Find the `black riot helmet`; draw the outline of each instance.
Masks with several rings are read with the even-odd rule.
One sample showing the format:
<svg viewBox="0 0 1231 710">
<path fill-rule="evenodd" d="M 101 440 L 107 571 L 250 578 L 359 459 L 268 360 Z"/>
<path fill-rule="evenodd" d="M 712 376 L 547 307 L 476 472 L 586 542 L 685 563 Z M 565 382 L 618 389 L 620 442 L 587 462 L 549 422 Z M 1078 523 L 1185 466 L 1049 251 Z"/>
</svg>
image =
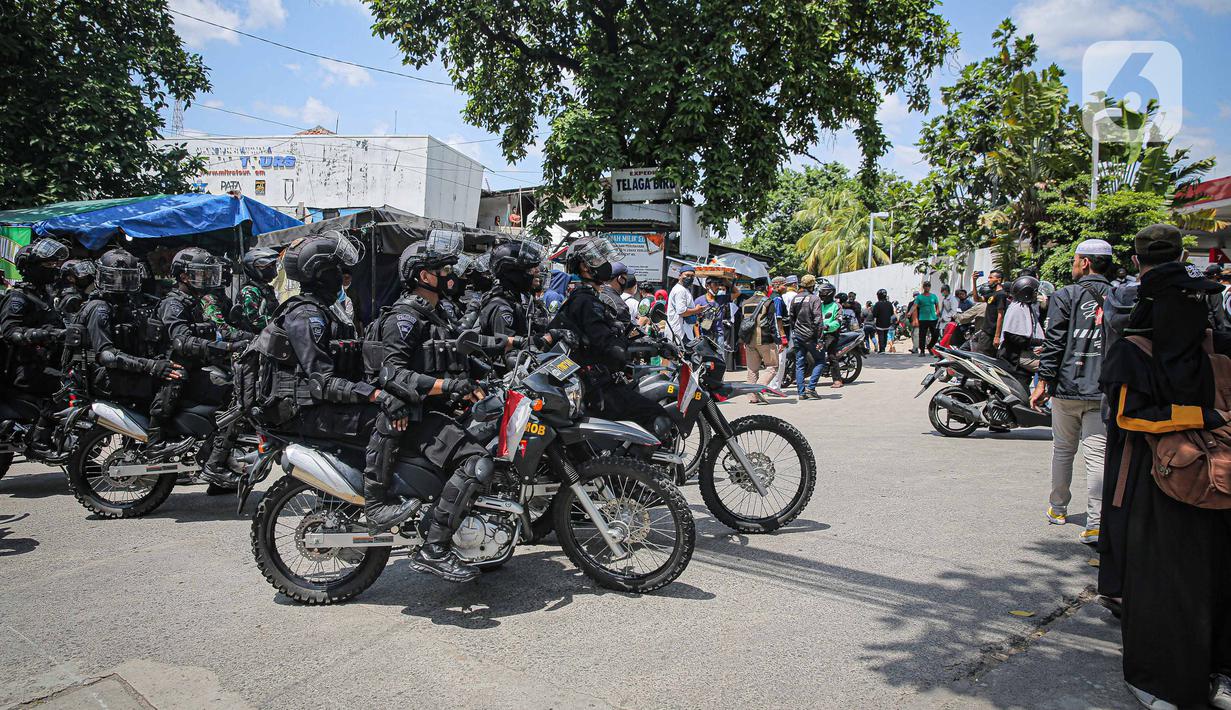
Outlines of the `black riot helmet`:
<svg viewBox="0 0 1231 710">
<path fill-rule="evenodd" d="M 1040 284 L 1038 279 L 1028 275 L 1024 275 L 1016 279 L 1010 287 L 1010 294 L 1014 301 L 1022 303 L 1033 303 L 1037 300 Z"/>
<path fill-rule="evenodd" d="M 71 283 L 80 288 L 87 288 L 94 283 L 96 272 L 95 264 L 87 259 L 71 259 L 64 262 L 59 269 L 60 278 L 66 284 L 70 283 L 69 279 L 72 279 Z"/>
<path fill-rule="evenodd" d="M 830 281 L 823 279 L 819 279 L 816 284 L 815 292 L 822 302 L 828 303 L 832 301 L 836 294 L 836 288 Z"/>
<path fill-rule="evenodd" d="M 419 273 L 424 270 L 432 271 L 451 267 L 457 263 L 462 246 L 462 235 L 459 231 L 444 229 L 433 229 L 425 240 L 414 242 L 404 250 L 399 260 L 399 274 L 407 290 L 412 290 L 421 286 L 437 293 L 443 293 L 446 286 L 442 278 L 434 288 L 419 282 Z"/>
<path fill-rule="evenodd" d="M 980 284 L 976 287 L 976 294 L 980 301 L 985 301 L 994 293 L 994 287 L 989 283 L 985 282 Z"/>
<path fill-rule="evenodd" d="M 144 270 L 140 261 L 130 253 L 120 248 L 116 248 L 104 253 L 98 260 L 96 267 L 96 284 L 98 291 L 105 295 L 122 295 L 138 293 L 141 289 Z"/>
<path fill-rule="evenodd" d="M 592 280 L 598 282 L 606 282 L 612 278 L 612 264 L 620 258 L 621 254 L 605 237 L 593 235 L 580 238 L 569 247 L 566 259 L 566 268 L 568 273 L 581 275 L 581 267 L 583 263 L 590 271 Z"/>
<path fill-rule="evenodd" d="M 492 250 L 490 263 L 493 275 L 503 285 L 516 293 L 528 293 L 532 291 L 536 274 L 531 273 L 532 269 L 540 268 L 544 259 L 544 251 L 537 243 L 526 241 L 510 241 L 497 246 Z"/>
<path fill-rule="evenodd" d="M 25 281 L 39 285 L 51 284 L 57 277 L 59 267 L 69 256 L 69 248 L 61 242 L 48 238 L 41 238 L 18 249 L 13 261 Z"/>
<path fill-rule="evenodd" d="M 171 275 L 178 285 L 182 274 L 187 276 L 186 284 L 193 289 L 200 291 L 216 288 L 222 285 L 223 277 L 223 269 L 221 260 L 203 248 L 197 247 L 191 247 L 180 250 L 173 258 L 171 264 Z"/>
<path fill-rule="evenodd" d="M 333 296 L 341 289 L 343 278 L 343 269 L 352 267 L 359 263 L 361 256 L 359 244 L 336 230 L 329 230 L 317 235 L 296 239 L 283 253 L 281 261 L 286 277 L 299 283 L 303 289 Z"/>
<path fill-rule="evenodd" d="M 257 283 L 268 284 L 276 277 L 278 266 L 278 254 L 274 249 L 261 247 L 252 249 L 244 254 L 241 260 L 243 271 L 247 277 Z"/>
<path fill-rule="evenodd" d="M 888 300 L 888 293 L 886 289 L 879 289 L 876 294 L 878 300 Z"/>
</svg>

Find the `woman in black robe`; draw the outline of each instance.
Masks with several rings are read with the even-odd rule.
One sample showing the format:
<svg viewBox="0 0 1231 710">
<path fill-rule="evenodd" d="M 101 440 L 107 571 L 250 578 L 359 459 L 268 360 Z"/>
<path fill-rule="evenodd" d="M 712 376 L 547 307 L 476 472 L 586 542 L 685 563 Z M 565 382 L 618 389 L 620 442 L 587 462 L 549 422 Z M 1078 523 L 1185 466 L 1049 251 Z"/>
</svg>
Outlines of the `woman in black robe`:
<svg viewBox="0 0 1231 710">
<path fill-rule="evenodd" d="M 1108 431 L 1110 510 L 1105 511 L 1104 530 L 1109 532 L 1101 546 L 1106 563 L 1100 570 L 1100 591 L 1106 594 L 1121 591 L 1125 678 L 1137 699 L 1150 708 L 1212 704 L 1231 710 L 1231 549 L 1231 512 L 1200 509 L 1177 501 L 1159 490 L 1151 475 L 1152 456 L 1143 435 L 1221 427 L 1231 421 L 1231 413 L 1214 410 L 1214 378 L 1207 352 L 1207 310 L 1205 294 L 1221 288 L 1188 264 L 1175 262 L 1154 267 L 1142 277 L 1138 301 L 1125 335 L 1139 335 L 1151 341 L 1152 357 L 1127 338 L 1115 342 L 1103 365 L 1102 386 L 1115 415 Z"/>
</svg>

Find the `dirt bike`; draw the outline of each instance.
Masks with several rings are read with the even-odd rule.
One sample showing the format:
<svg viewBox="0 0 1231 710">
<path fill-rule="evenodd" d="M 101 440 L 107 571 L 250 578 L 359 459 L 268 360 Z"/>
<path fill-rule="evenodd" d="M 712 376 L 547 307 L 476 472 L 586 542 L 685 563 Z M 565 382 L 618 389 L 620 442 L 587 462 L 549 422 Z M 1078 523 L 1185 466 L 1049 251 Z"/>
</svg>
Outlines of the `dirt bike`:
<svg viewBox="0 0 1231 710">
<path fill-rule="evenodd" d="M 488 570 L 509 562 L 517 546 L 534 539 L 535 516 L 550 518 L 564 552 L 583 573 L 605 588 L 634 592 L 653 592 L 678 578 L 692 557 L 695 540 L 694 523 L 686 502 L 664 472 L 641 458 L 594 454 L 624 445 L 656 448 L 660 441 L 638 425 L 585 417 L 578 366 L 563 352 L 537 354 L 525 351 L 505 378 L 482 383 L 487 396 L 471 407 L 459 422 L 486 445 L 497 466 L 487 494 L 477 496 L 452 541 L 452 549 L 463 562 Z M 393 467 L 394 493 L 423 503 L 410 520 L 386 533 L 370 535 L 363 514 L 363 447 L 260 430 L 265 453 L 240 488 L 240 507 L 250 492 L 279 463 L 286 474 L 267 490 L 253 517 L 251 536 L 256 563 L 269 583 L 292 599 L 305 604 L 329 604 L 355 597 L 377 580 L 394 548 L 417 549 L 424 542 L 432 501 L 436 500 L 450 474 L 406 451 Z M 477 351 L 478 335 L 470 330 L 459 338 L 456 348 L 465 355 Z"/>
</svg>

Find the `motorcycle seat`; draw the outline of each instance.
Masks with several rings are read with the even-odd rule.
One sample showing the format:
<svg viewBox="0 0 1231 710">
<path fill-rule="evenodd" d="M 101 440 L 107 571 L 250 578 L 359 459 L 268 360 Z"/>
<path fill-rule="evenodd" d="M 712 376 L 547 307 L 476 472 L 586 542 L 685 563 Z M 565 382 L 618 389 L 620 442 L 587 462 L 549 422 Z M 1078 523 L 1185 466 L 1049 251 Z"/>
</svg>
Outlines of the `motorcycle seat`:
<svg viewBox="0 0 1231 710">
<path fill-rule="evenodd" d="M 1015 373 L 1017 369 L 1008 362 L 1000 358 L 985 355 L 969 351 L 955 351 L 968 358 L 982 363 L 996 367 L 1009 373 Z"/>
</svg>

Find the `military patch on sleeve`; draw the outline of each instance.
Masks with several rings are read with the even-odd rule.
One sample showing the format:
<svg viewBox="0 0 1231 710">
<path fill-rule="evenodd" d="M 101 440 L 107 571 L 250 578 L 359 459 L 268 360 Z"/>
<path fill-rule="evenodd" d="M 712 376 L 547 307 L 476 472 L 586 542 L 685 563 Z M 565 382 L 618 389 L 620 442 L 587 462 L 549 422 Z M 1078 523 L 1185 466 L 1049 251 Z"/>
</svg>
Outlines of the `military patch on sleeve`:
<svg viewBox="0 0 1231 710">
<path fill-rule="evenodd" d="M 396 317 L 397 326 L 401 336 L 404 340 L 408 336 L 417 322 L 417 318 L 411 315 L 405 314 L 398 314 Z"/>
<path fill-rule="evenodd" d="M 324 335 L 326 323 L 323 317 L 319 316 L 310 316 L 308 319 L 311 335 L 314 341 L 320 341 Z"/>
<path fill-rule="evenodd" d="M 178 318 L 183 312 L 184 306 L 179 300 L 175 300 L 168 303 L 167 313 L 167 317 L 172 318 Z"/>
<path fill-rule="evenodd" d="M 10 300 L 9 308 L 8 309 L 10 313 L 17 314 L 21 313 L 23 309 L 24 303 L 21 299 L 14 298 Z"/>
<path fill-rule="evenodd" d="M 501 317 L 506 326 L 512 327 L 514 324 L 514 313 L 510 310 L 506 310 L 501 313 Z"/>
</svg>

